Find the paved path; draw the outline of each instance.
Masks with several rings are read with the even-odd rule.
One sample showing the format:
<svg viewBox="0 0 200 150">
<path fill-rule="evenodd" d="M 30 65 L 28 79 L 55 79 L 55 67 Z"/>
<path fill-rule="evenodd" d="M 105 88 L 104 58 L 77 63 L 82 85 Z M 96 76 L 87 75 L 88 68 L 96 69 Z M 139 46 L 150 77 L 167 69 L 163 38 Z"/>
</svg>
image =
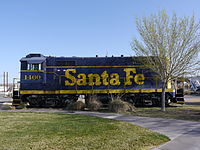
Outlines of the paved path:
<svg viewBox="0 0 200 150">
<path fill-rule="evenodd" d="M 185 95 L 184 98 L 185 98 L 185 102 L 186 106 L 200 106 L 200 95 Z"/>
<path fill-rule="evenodd" d="M 200 150 L 200 122 L 196 122 L 177 120 L 172 119 L 152 118 L 144 117 L 140 117 L 129 115 L 114 114 L 108 113 L 88 112 L 83 112 L 79 111 L 81 112 L 74 112 L 77 114 L 81 114 L 95 116 L 106 118 L 115 119 L 132 123 L 133 124 L 141 126 L 163 134 L 169 137 L 172 140 L 157 148 L 152 149 L 155 150 Z"/>
</svg>

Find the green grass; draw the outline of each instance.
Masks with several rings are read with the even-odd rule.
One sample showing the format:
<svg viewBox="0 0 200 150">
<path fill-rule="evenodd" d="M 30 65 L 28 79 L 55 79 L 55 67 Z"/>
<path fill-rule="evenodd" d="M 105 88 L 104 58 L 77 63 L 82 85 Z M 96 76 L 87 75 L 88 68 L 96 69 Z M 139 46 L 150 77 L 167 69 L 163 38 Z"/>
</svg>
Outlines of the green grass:
<svg viewBox="0 0 200 150">
<path fill-rule="evenodd" d="M 161 144 L 169 140 L 166 136 L 156 133 L 150 131 L 141 127 L 137 126 L 127 123 L 114 120 L 88 116 L 80 115 L 69 114 L 47 113 L 34 113 L 4 112 L 0 112 L 0 149 L 3 150 L 70 150 L 96 150 L 100 149 L 105 150 L 139 150 L 148 149 Z"/>
<path fill-rule="evenodd" d="M 137 108 L 135 113 L 131 113 L 134 115 L 148 117 L 164 118 L 175 119 L 183 120 L 196 121 L 200 121 L 200 106 L 185 106 L 181 107 L 166 107 L 166 111 L 161 113 L 160 108 L 156 108 L 152 107 L 148 108 Z"/>
</svg>

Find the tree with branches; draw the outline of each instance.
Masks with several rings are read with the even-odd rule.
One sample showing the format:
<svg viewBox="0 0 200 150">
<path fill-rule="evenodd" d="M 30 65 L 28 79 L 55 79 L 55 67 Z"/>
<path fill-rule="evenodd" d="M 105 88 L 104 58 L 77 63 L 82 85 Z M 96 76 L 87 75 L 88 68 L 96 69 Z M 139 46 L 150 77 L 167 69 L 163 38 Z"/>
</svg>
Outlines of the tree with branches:
<svg viewBox="0 0 200 150">
<path fill-rule="evenodd" d="M 195 67 L 198 63 L 198 54 L 200 50 L 200 37 L 199 35 L 200 23 L 196 21 L 194 15 L 190 17 L 179 17 L 174 13 L 170 18 L 165 11 L 161 11 L 156 14 L 153 14 L 147 17 L 139 18 L 141 19 L 136 19 L 136 26 L 140 36 L 141 40 L 135 39 L 132 41 L 131 46 L 133 50 L 137 56 L 144 56 L 146 61 L 143 61 L 144 66 L 150 69 L 157 74 L 157 75 L 162 82 L 162 90 L 161 107 L 161 111 L 165 111 L 165 94 L 167 83 L 172 80 L 187 74 L 195 70 Z"/>
</svg>

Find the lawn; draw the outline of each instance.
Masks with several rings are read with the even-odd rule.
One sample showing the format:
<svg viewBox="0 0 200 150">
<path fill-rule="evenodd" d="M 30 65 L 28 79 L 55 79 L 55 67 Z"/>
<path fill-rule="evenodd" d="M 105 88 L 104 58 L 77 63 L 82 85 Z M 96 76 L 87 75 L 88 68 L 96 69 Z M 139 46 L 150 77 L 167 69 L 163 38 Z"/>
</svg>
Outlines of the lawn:
<svg viewBox="0 0 200 150">
<path fill-rule="evenodd" d="M 166 136 L 156 133 L 150 131 L 141 127 L 137 126 L 124 122 L 109 119 L 105 119 L 96 117 L 80 115 L 69 114 L 49 113 L 31 113 L 9 112 L 0 112 L 0 149 L 7 150 L 74 150 L 96 150 L 100 149 L 105 150 L 138 150 L 149 149 L 153 147 L 169 141 L 169 140 Z"/>
<path fill-rule="evenodd" d="M 135 113 L 132 114 L 134 115 L 148 117 L 164 118 L 175 119 L 183 120 L 196 121 L 200 121 L 200 106 L 181 106 L 177 107 L 166 107 L 166 111 L 161 113 L 160 108 L 151 107 L 147 108 L 137 108 Z"/>
</svg>

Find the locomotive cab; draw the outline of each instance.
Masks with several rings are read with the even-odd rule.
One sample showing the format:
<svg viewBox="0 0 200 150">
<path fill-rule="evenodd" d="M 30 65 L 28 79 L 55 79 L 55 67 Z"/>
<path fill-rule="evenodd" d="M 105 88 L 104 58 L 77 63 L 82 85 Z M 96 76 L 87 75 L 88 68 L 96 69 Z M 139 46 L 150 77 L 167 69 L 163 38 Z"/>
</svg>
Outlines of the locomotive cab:
<svg viewBox="0 0 200 150">
<path fill-rule="evenodd" d="M 18 105 L 23 101 L 25 101 L 25 98 L 30 94 L 28 93 L 21 93 L 21 90 L 38 89 L 35 87 L 38 87 L 42 85 L 43 84 L 44 76 L 44 66 L 46 62 L 46 57 L 40 54 L 30 54 L 25 57 L 24 57 L 20 60 L 21 64 L 20 73 L 20 80 L 19 85 L 20 85 L 18 90 L 14 89 L 13 92 L 13 105 Z M 13 85 L 15 85 L 14 83 Z"/>
<path fill-rule="evenodd" d="M 20 76 L 22 84 L 23 83 L 31 83 L 31 84 L 35 83 L 44 82 L 41 80 L 45 79 L 43 77 L 44 67 L 46 59 L 47 58 L 40 54 L 31 54 L 27 55 L 24 59 L 23 57 L 20 61 L 21 61 L 21 72 Z"/>
<path fill-rule="evenodd" d="M 20 79 L 20 96 L 22 101 L 25 101 L 26 98 L 32 90 L 38 90 L 43 86 L 45 78 L 44 73 L 45 66 L 46 62 L 46 57 L 40 54 L 30 54 L 20 60 L 21 64 Z M 21 93 L 21 91 L 26 91 L 23 93 Z"/>
</svg>

